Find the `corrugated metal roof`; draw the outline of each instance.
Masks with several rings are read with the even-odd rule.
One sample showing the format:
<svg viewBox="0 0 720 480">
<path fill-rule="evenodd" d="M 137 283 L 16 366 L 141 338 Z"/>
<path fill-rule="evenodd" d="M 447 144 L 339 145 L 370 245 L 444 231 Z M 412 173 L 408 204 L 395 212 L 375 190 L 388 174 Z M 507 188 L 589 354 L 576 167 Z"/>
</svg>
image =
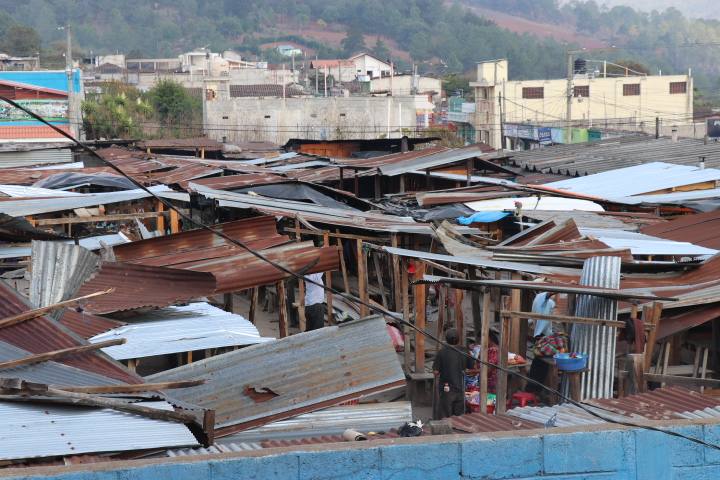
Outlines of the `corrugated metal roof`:
<svg viewBox="0 0 720 480">
<path fill-rule="evenodd" d="M 245 97 L 283 97 L 300 96 L 306 94 L 304 91 L 288 86 L 283 87 L 283 85 L 275 84 L 258 84 L 254 85 L 229 85 L 230 98 Z"/>
<path fill-rule="evenodd" d="M 138 189 L 120 192 L 102 193 L 91 195 L 62 198 L 50 198 L 17 200 L 5 201 L 0 203 L 0 209 L 2 212 L 12 216 L 23 216 L 62 211 L 79 208 L 118 203 L 126 201 L 137 200 L 150 197 L 150 194 Z M 172 192 L 169 188 L 163 185 L 148 188 L 153 192 L 161 196 L 163 192 Z"/>
<path fill-rule="evenodd" d="M 252 174 L 244 174 L 210 178 L 197 179 L 193 179 L 192 183 L 205 186 L 211 188 L 221 190 L 244 187 L 246 186 L 280 182 L 285 182 L 289 180 L 281 176 L 264 173 L 256 173 Z M 189 189 L 189 185 L 190 181 L 183 181 L 178 184 L 183 188 Z"/>
<path fill-rule="evenodd" d="M 545 211 L 575 211 L 573 210 L 600 212 L 604 211 L 602 207 L 596 203 L 588 200 L 581 199 L 544 196 L 544 197 L 524 199 L 510 198 L 499 198 L 487 200 L 482 200 L 464 203 L 470 208 L 476 211 L 497 211 L 514 210 L 517 202 L 523 203 L 523 208 L 522 212 L 523 216 L 527 212 L 531 215 L 536 208 Z"/>
<path fill-rule="evenodd" d="M 522 209 L 522 216 L 534 220 L 543 222 L 551 219 L 559 224 L 570 218 L 574 221 L 577 227 L 592 228 L 606 228 L 632 230 L 636 232 L 637 228 L 634 224 L 626 223 L 619 219 L 608 215 L 603 215 L 599 212 L 575 211 L 547 211 L 527 209 Z"/>
<path fill-rule="evenodd" d="M 155 174 L 149 174 L 148 177 L 157 182 L 164 184 L 175 184 L 183 181 L 187 181 L 204 177 L 222 172 L 222 170 L 207 166 L 201 165 L 188 165 L 186 166 L 182 166 L 168 172 L 164 172 Z"/>
<path fill-rule="evenodd" d="M 55 240 L 61 238 L 67 238 L 67 236 L 48 232 L 39 229 L 31 225 L 29 221 L 23 217 L 13 217 L 4 213 L 0 213 L 0 237 L 7 241 L 19 241 L 26 242 L 31 239 L 44 240 Z M 2 208 L 0 201 L 0 211 Z"/>
<path fill-rule="evenodd" d="M 67 191 L 26 186 L 10 185 L 0 185 L 0 192 L 10 197 L 17 197 L 21 198 L 32 197 L 62 197 L 85 196 L 88 194 L 78 193 Z"/>
<path fill-rule="evenodd" d="M 234 245 L 226 239 L 204 229 L 199 228 L 174 234 L 151 238 L 114 247 L 115 256 L 118 262 L 127 262 L 139 259 L 165 256 Z M 243 220 L 216 225 L 212 227 L 228 236 L 244 242 L 251 248 L 258 250 L 290 241 L 289 237 L 277 234 L 276 220 L 272 217 L 257 217 Z M 204 258 L 213 258 L 208 253 Z"/>
<path fill-rule="evenodd" d="M 336 326 L 324 328 L 249 347 L 200 361 L 147 377 L 150 382 L 211 378 L 204 384 L 197 387 L 173 390 L 173 397 L 207 408 L 215 409 L 218 434 L 222 435 L 244 430 L 346 401 L 372 391 L 381 391 L 406 384 L 404 377 L 383 318 L 376 316 Z"/>
<path fill-rule="evenodd" d="M 100 240 L 111 246 L 126 243 L 129 241 L 126 237 L 120 234 L 110 234 L 94 237 L 90 237 L 79 239 L 80 246 L 90 250 L 96 250 L 101 249 Z M 28 257 L 32 257 L 32 246 L 26 243 L 20 243 L 16 244 L 0 244 L 0 259 L 11 258 Z M 74 239 L 66 240 L 54 240 L 50 243 L 58 243 L 74 245 Z M 2 228 L 0 223 L 0 230 Z"/>
<path fill-rule="evenodd" d="M 242 316 L 230 313 L 205 303 L 193 303 L 186 306 L 168 307 L 128 318 L 129 324 L 101 334 L 89 339 L 90 344 L 120 338 L 127 338 L 127 343 L 102 349 L 105 353 L 118 360 L 147 357 L 151 356 L 232 346 L 252 345 L 274 340 L 274 338 L 261 337 L 256 327 Z"/>
<path fill-rule="evenodd" d="M 568 404 L 562 404 L 549 407 L 518 407 L 508 410 L 507 414 L 514 417 L 527 421 L 535 422 L 543 425 L 548 421 L 557 413 L 557 417 L 555 423 L 555 427 L 574 426 L 600 424 L 606 423 L 605 421 L 589 414 L 578 407 Z M 612 418 L 614 417 L 621 420 L 627 420 L 627 418 L 606 412 L 599 411 L 598 413 Z"/>
<path fill-rule="evenodd" d="M 99 334 L 126 324 L 125 322 L 110 319 L 93 315 L 88 312 L 78 312 L 73 308 L 66 310 L 64 315 L 60 318 L 59 322 L 73 332 L 85 339 L 92 337 Z"/>
<path fill-rule="evenodd" d="M 46 404 L 39 405 L 28 403 L 0 402 L 0 436 L 3 446 L 0 457 L 5 460 L 52 456 L 73 455 L 85 453 L 112 452 L 199 445 L 185 425 L 142 417 L 135 415 L 106 409 Z M 164 402 L 152 402 L 145 405 L 150 407 L 165 410 L 172 410 L 172 406 Z"/>
<path fill-rule="evenodd" d="M 215 444 L 207 448 L 202 447 L 196 448 L 189 448 L 168 450 L 165 452 L 168 457 L 179 457 L 210 454 L 223 453 L 229 453 L 246 451 L 259 450 L 263 448 L 259 443 L 241 443 L 229 443 Z M 149 458 L 158 458 L 157 456 Z"/>
<path fill-rule="evenodd" d="M 76 173 L 80 170 L 75 167 L 71 167 L 74 163 L 52 166 L 52 169 L 6 169 L 8 170 L 0 169 L 0 183 L 11 185 L 32 185 L 40 179 L 59 173 Z M 108 167 L 93 167 L 83 168 L 81 164 L 82 173 L 92 174 L 97 173 L 110 173 L 115 172 Z M 0 159 L 4 158 L 0 155 Z"/>
<path fill-rule="evenodd" d="M 348 428 L 363 432 L 371 432 L 388 431 L 402 425 L 406 422 L 412 422 L 412 406 L 410 402 L 373 403 L 352 405 L 339 405 L 303 414 L 290 418 L 229 435 L 222 439 L 226 442 L 251 442 L 293 440 L 313 437 L 341 435 Z"/>
<path fill-rule="evenodd" d="M 661 255 L 692 256 L 715 255 L 719 250 L 710 249 L 687 242 L 668 240 L 630 231 L 611 229 L 607 229 L 579 228 L 581 234 L 585 236 L 593 236 L 603 243 L 614 249 L 620 249 L 629 248 L 633 255 Z M 692 237 L 684 237 L 689 239 Z"/>
<path fill-rule="evenodd" d="M 696 245 L 714 249 L 720 249 L 720 210 L 695 215 L 686 215 L 668 222 L 643 226 L 640 231 L 644 234 L 675 241 L 690 240 Z"/>
<path fill-rule="evenodd" d="M 605 197 L 623 197 L 639 195 L 656 191 L 706 182 L 717 182 L 720 178 L 720 170 L 710 168 L 702 169 L 696 166 L 676 165 L 669 163 L 654 162 L 608 171 L 591 175 L 550 183 L 542 186 L 561 189 L 584 194 Z"/>
<path fill-rule="evenodd" d="M 164 139 L 148 140 L 137 142 L 136 145 L 141 148 L 188 148 L 192 149 L 196 148 L 215 149 L 220 149 L 224 146 L 222 143 L 212 139 L 204 137 L 195 137 L 197 138 L 179 139 Z"/>
<path fill-rule="evenodd" d="M 0 340 L 33 354 L 44 353 L 88 344 L 85 340 L 70 331 L 59 323 L 46 317 L 39 317 L 0 329 Z M 66 365 L 131 384 L 143 383 L 142 379 L 108 356 L 101 352 L 87 352 L 62 358 L 57 362 Z M 29 304 L 27 300 L 4 282 L 0 280 L 0 318 L 4 318 L 28 311 L 34 307 Z"/>
<path fill-rule="evenodd" d="M 107 262 L 102 264 L 99 273 L 85 283 L 77 294 L 81 296 L 115 287 L 114 293 L 94 298 L 91 303 L 83 303 L 82 307 L 87 311 L 96 314 L 104 314 L 147 307 L 164 307 L 213 294 L 217 284 L 214 276 L 210 273 L 189 271 L 171 268 Z"/>
<path fill-rule="evenodd" d="M 682 418 L 701 418 L 720 417 L 720 401 L 713 397 L 678 387 L 667 387 L 654 390 L 646 393 L 613 399 L 587 399 L 586 403 L 607 408 L 619 415 L 656 420 L 668 420 Z"/>
<path fill-rule="evenodd" d="M 472 413 L 464 415 L 450 417 L 446 419 L 450 421 L 454 429 L 460 430 L 471 434 L 480 433 L 536 429 L 541 428 L 543 424 L 533 421 L 518 418 L 514 416 L 503 414 Z"/>
<path fill-rule="evenodd" d="M 618 203 L 631 205 L 652 204 L 669 204 L 688 201 L 697 200 L 720 198 L 720 189 L 714 188 L 715 189 L 697 190 L 662 194 L 646 195 L 641 195 L 633 197 L 608 197 L 607 200 Z"/>
<path fill-rule="evenodd" d="M 494 150 L 483 144 L 475 144 L 446 152 L 438 153 L 433 155 L 425 156 L 387 165 L 377 166 L 382 175 L 389 176 L 394 176 L 413 171 L 441 166 L 480 156 Z"/>
<path fill-rule="evenodd" d="M 99 264 L 99 257 L 84 247 L 64 243 L 33 241 L 32 246 L 30 276 L 29 296 L 30 302 L 39 307 L 45 307 L 74 298 L 82 285 L 88 278 L 91 272 Z M 66 309 L 62 308 L 49 313 L 48 316 L 56 320 L 62 317 Z"/>
</svg>

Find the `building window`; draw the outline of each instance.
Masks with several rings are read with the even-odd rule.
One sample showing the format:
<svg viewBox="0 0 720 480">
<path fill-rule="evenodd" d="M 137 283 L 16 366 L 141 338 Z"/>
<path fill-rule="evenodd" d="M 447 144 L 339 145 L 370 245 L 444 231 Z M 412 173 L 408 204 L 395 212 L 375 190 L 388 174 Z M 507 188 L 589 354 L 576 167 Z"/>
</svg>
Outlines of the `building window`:
<svg viewBox="0 0 720 480">
<path fill-rule="evenodd" d="M 226 116 L 221 117 L 226 120 L 229 119 L 229 118 L 230 117 Z"/>
<path fill-rule="evenodd" d="M 669 93 L 672 94 L 683 94 L 687 93 L 687 83 L 685 82 L 671 82 L 669 85 Z"/>
<path fill-rule="evenodd" d="M 265 119 L 269 119 L 272 117 L 269 115 L 265 115 L 264 117 Z"/>
<path fill-rule="evenodd" d="M 544 98 L 544 87 L 526 87 L 522 89 L 522 99 L 540 99 Z"/>
<path fill-rule="evenodd" d="M 640 84 L 624 84 L 623 87 L 623 96 L 633 96 L 640 95 Z"/>
<path fill-rule="evenodd" d="M 585 98 L 589 97 L 589 86 L 574 86 L 574 96 L 577 97 L 581 96 Z"/>
<path fill-rule="evenodd" d="M 344 113 L 340 113 L 339 115 L 340 117 L 344 117 L 347 115 Z"/>
</svg>

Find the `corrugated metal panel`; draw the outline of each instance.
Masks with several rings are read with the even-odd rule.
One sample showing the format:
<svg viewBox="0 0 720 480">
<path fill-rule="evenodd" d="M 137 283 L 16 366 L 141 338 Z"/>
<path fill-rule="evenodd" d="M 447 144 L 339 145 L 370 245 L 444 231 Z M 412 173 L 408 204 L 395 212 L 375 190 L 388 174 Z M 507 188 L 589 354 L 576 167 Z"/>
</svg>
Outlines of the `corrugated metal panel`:
<svg viewBox="0 0 720 480">
<path fill-rule="evenodd" d="M 84 247 L 64 243 L 32 241 L 32 246 L 29 296 L 30 302 L 39 307 L 46 307 L 75 297 L 81 286 L 87 279 L 92 271 L 99 263 L 99 257 Z M 65 313 L 66 307 L 49 313 L 48 316 L 57 320 Z"/>
<path fill-rule="evenodd" d="M 73 406 L 66 406 L 45 404 L 15 403 L 0 403 L 0 436 L 3 446 L 0 459 L 16 459 L 104 452 L 111 452 L 199 445 L 185 425 L 142 417 L 112 410 Z M 172 406 L 163 402 L 152 402 L 145 405 L 152 408 L 171 410 Z"/>
<path fill-rule="evenodd" d="M 222 143 L 215 140 L 204 137 L 195 137 L 197 138 L 179 139 L 165 139 L 149 140 L 137 142 L 137 146 L 141 148 L 195 148 L 220 149 L 224 146 Z"/>
<path fill-rule="evenodd" d="M 713 255 L 719 251 L 690 243 L 681 241 L 667 240 L 640 233 L 622 230 L 608 229 L 580 228 L 580 233 L 585 236 L 592 236 L 612 248 L 620 249 L 629 248 L 634 255 L 665 255 L 688 256 Z M 693 239 L 689 235 L 684 239 Z"/>
<path fill-rule="evenodd" d="M 201 179 L 193 179 L 193 183 L 211 188 L 220 190 L 244 187 L 246 186 L 280 182 L 285 182 L 289 179 L 280 176 L 264 173 L 255 173 L 251 174 L 231 175 L 227 176 Z M 183 181 L 178 184 L 183 188 L 189 189 L 189 181 Z"/>
<path fill-rule="evenodd" d="M 193 229 L 170 235 L 157 237 L 114 247 L 114 251 L 117 261 L 124 262 L 138 259 L 165 256 L 192 251 L 203 250 L 232 245 L 229 241 L 204 229 Z M 272 217 L 257 217 L 254 218 L 216 225 L 213 228 L 229 236 L 245 243 L 251 248 L 257 249 L 290 241 L 289 237 L 277 234 L 276 220 Z"/>
<path fill-rule="evenodd" d="M 89 250 L 97 250 L 101 248 L 100 241 L 104 242 L 110 246 L 126 243 L 128 242 L 128 238 L 120 234 L 112 234 L 94 237 L 90 237 L 79 239 L 80 246 Z M 32 257 L 32 247 L 26 243 L 20 243 L 18 244 L 4 244 L 0 245 L 0 259 L 11 258 L 28 257 Z M 70 245 L 74 245 L 74 240 L 70 239 L 68 240 L 56 240 L 50 243 L 57 243 Z"/>
<path fill-rule="evenodd" d="M 543 425 L 557 413 L 555 427 L 577 426 L 607 423 L 603 420 L 595 417 L 573 405 L 566 404 L 549 407 L 519 407 L 508 410 L 507 414 L 514 417 L 527 421 L 531 421 Z M 606 412 L 598 412 L 611 418 L 614 416 Z M 614 417 L 623 420 L 628 420 L 626 418 L 619 416 Z"/>
<path fill-rule="evenodd" d="M 165 452 L 167 457 L 179 457 L 210 454 L 242 452 L 243 451 L 261 450 L 263 447 L 258 443 L 229 443 L 215 444 L 207 448 L 202 447 L 198 448 L 191 448 L 168 450 Z M 149 457 L 152 458 L 159 458 L 159 456 Z"/>
<path fill-rule="evenodd" d="M 480 156 L 489 151 L 486 147 L 474 145 L 447 152 L 444 152 L 433 155 L 415 158 L 401 162 L 388 165 L 381 165 L 378 168 L 382 175 L 389 176 L 394 176 L 417 170 L 422 170 L 452 163 Z"/>
<path fill-rule="evenodd" d="M 452 424 L 453 428 L 465 432 L 473 434 L 479 433 L 525 430 L 541 428 L 543 424 L 533 421 L 528 420 L 505 414 L 496 415 L 483 413 L 474 413 L 458 416 L 453 416 L 448 418 Z"/>
<path fill-rule="evenodd" d="M 205 303 L 193 303 L 186 306 L 168 307 L 131 317 L 128 325 L 117 328 L 89 339 L 90 344 L 120 338 L 127 338 L 127 343 L 102 349 L 105 353 L 118 360 L 138 358 L 174 353 L 233 346 L 251 345 L 274 340 L 274 338 L 261 337 L 256 327 L 242 316 L 230 313 Z"/>
<path fill-rule="evenodd" d="M 720 189 L 714 188 L 715 189 L 698 190 L 694 190 L 683 192 L 668 193 L 664 194 L 643 195 L 632 197 L 608 197 L 607 200 L 618 203 L 631 205 L 652 204 L 670 204 L 687 201 L 720 198 Z"/>
<path fill-rule="evenodd" d="M 616 414 L 652 420 L 668 420 L 680 418 L 697 418 L 720 417 L 720 403 L 715 397 L 701 394 L 697 392 L 678 387 L 667 387 L 654 390 L 646 393 L 613 399 L 596 399 L 588 400 L 587 403 L 610 409 Z"/>
<path fill-rule="evenodd" d="M 574 352 L 588 353 L 588 367 L 590 371 L 581 375 L 581 398 L 611 398 L 613 394 L 614 368 L 614 360 L 617 328 L 613 327 L 579 324 L 575 324 L 572 329 L 570 346 Z M 617 257 L 594 257 L 586 260 L 580 281 L 580 285 L 594 286 L 603 288 L 616 289 L 620 288 L 620 273 L 621 259 Z M 578 295 L 575 315 L 580 317 L 613 320 L 617 319 L 617 301 L 590 295 Z M 569 391 L 569 384 L 564 380 L 563 385 L 564 390 Z"/>
<path fill-rule="evenodd" d="M 180 167 L 169 172 L 165 172 L 161 173 L 148 175 L 149 178 L 159 183 L 166 184 L 174 184 L 183 181 L 187 181 L 223 172 L 221 170 L 201 165 L 188 165 Z"/>
<path fill-rule="evenodd" d="M 147 377 L 150 382 L 211 378 L 202 386 L 173 390 L 173 397 L 216 411 L 216 425 L 222 435 L 244 430 L 342 402 L 373 391 L 381 391 L 406 384 L 383 317 L 375 316 L 332 327 L 328 327 L 249 347 L 200 361 Z M 254 400 L 249 394 L 258 395 Z"/>
<path fill-rule="evenodd" d="M 9 185 L 0 185 L 0 192 L 10 197 L 16 197 L 20 198 L 31 197 L 69 197 L 86 196 L 86 194 L 77 193 L 68 191 L 56 190 L 41 188 L 27 186 Z"/>
<path fill-rule="evenodd" d="M 46 384 L 57 387 L 64 386 L 116 385 L 123 382 L 52 361 L 43 361 L 2 370 L 2 376 L 12 378 L 21 378 L 26 381 Z M 0 361 L 12 360 L 32 355 L 26 351 L 4 342 L 0 342 Z"/>
<path fill-rule="evenodd" d="M 0 126 L 0 139 L 7 139 L 15 141 L 44 141 L 48 143 L 71 143 L 71 141 L 49 126 L 44 125 L 6 126 L 8 125 Z M 40 161 L 36 158 L 32 163 L 24 162 L 13 165 L 7 165 L 7 168 L 12 168 L 16 166 L 23 166 L 36 165 L 46 163 L 61 163 L 56 159 L 53 161 Z M 69 125 L 54 125 L 59 129 L 69 134 L 71 134 Z M 69 162 L 73 160 L 66 160 Z"/>
<path fill-rule="evenodd" d="M 641 228 L 641 233 L 652 236 L 677 241 L 688 240 L 692 240 L 693 244 L 714 249 L 720 249 L 720 214 L 720 210 L 717 210 L 697 215 L 686 215 L 668 222 L 648 225 Z M 720 196 L 720 190 L 718 190 L 718 196 Z"/>
<path fill-rule="evenodd" d="M 61 324 L 81 337 L 86 339 L 115 328 L 125 325 L 127 323 L 102 317 L 96 316 L 87 312 L 80 313 L 71 308 L 66 311 L 59 321 Z"/>
<path fill-rule="evenodd" d="M 213 294 L 217 284 L 214 276 L 210 273 L 189 271 L 170 268 L 107 262 L 102 264 L 99 273 L 83 285 L 78 292 L 78 297 L 112 288 L 116 289 L 114 293 L 94 298 L 91 303 L 83 303 L 83 309 L 95 314 L 104 314 L 146 307 L 164 307 Z"/>
<path fill-rule="evenodd" d="M 0 340 L 33 354 L 44 353 L 88 344 L 86 341 L 55 321 L 46 317 L 38 317 L 27 321 L 0 329 Z M 143 383 L 142 379 L 117 362 L 101 352 L 87 352 L 66 357 L 57 361 L 59 363 L 131 384 Z M 26 300 L 4 282 L 0 281 L 0 318 L 4 318 L 24 312 L 33 308 Z"/>
<path fill-rule="evenodd" d="M 76 173 L 80 170 L 75 167 L 70 167 L 76 163 L 68 163 L 70 164 L 56 165 L 52 166 L 52 169 L 35 169 L 0 169 L 0 183 L 11 185 L 31 185 L 43 178 L 59 173 Z M 95 173 L 110 173 L 115 172 L 108 167 L 95 167 L 83 168 L 81 164 L 82 173 L 92 174 Z M 2 155 L 0 155 L 0 160 L 2 160 Z"/>
<path fill-rule="evenodd" d="M 572 211 L 542 211 L 540 210 L 522 209 L 522 216 L 526 218 L 542 222 L 549 220 L 553 220 L 557 225 L 571 218 L 579 228 L 607 228 L 631 230 L 637 231 L 637 227 L 633 224 L 626 223 L 616 218 L 598 214 L 598 212 Z"/>
<path fill-rule="evenodd" d="M 363 432 L 371 432 L 387 431 L 397 428 L 407 422 L 412 422 L 412 407 L 410 402 L 392 402 L 390 403 L 375 403 L 352 405 L 340 405 L 300 415 L 241 432 L 235 433 L 223 438 L 224 442 L 252 442 L 290 440 L 322 436 L 328 436 L 341 435 L 348 428 Z"/>
<path fill-rule="evenodd" d="M 669 163 L 654 162 L 625 168 L 621 168 L 597 174 L 550 183 L 543 186 L 571 191 L 584 194 L 605 197 L 621 197 L 634 196 L 666 189 L 706 182 L 715 182 L 720 179 L 720 170 L 710 168 L 702 169 L 696 166 L 675 165 Z"/>
<path fill-rule="evenodd" d="M 117 203 L 126 201 L 137 200 L 149 197 L 151 195 L 139 189 L 121 192 L 101 193 L 86 196 L 61 198 L 43 199 L 32 199 L 7 201 L 0 203 L 0 207 L 3 213 L 14 216 L 23 216 L 69 210 L 85 207 Z M 169 192 L 169 188 L 163 185 L 161 186 L 150 187 L 150 190 L 157 194 L 164 192 Z"/>
<path fill-rule="evenodd" d="M 44 240 L 52 240 L 60 238 L 67 238 L 67 236 L 48 232 L 38 229 L 30 224 L 28 220 L 22 217 L 13 217 L 4 213 L 0 213 L 0 236 L 7 241 L 19 241 L 26 242 L 31 239 Z M 0 211 L 2 208 L 0 201 Z"/>
</svg>

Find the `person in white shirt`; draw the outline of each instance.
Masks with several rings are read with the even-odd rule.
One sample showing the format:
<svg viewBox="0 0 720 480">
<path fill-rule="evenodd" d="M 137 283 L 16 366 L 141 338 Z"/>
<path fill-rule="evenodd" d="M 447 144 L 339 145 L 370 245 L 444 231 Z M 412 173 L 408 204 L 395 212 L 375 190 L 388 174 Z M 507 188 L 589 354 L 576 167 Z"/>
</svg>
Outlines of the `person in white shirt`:
<svg viewBox="0 0 720 480">
<path fill-rule="evenodd" d="M 554 298 L 557 293 L 551 292 L 542 292 L 535 297 L 532 307 L 532 313 L 548 314 L 552 314 L 556 305 Z M 530 371 L 528 377 L 540 383 L 544 383 L 549 370 L 548 364 L 537 355 L 532 361 Z M 552 325 L 551 321 L 535 319 L 534 337 L 535 341 L 539 339 L 553 334 Z M 529 382 L 525 385 L 525 391 L 538 394 L 544 390 L 540 387 Z"/>
<path fill-rule="evenodd" d="M 325 293 L 324 288 L 309 282 L 305 282 L 305 309 L 306 331 L 316 330 L 324 327 L 324 321 L 325 313 L 324 309 Z M 304 278 L 323 284 L 322 273 L 307 274 Z"/>
</svg>

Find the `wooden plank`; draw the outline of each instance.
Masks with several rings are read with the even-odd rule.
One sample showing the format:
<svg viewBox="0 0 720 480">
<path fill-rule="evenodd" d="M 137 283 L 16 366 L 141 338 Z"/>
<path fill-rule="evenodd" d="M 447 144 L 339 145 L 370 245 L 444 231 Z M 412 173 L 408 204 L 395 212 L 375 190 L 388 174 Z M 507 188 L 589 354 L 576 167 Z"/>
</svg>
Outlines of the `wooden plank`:
<svg viewBox="0 0 720 480">
<path fill-rule="evenodd" d="M 359 297 L 362 302 L 360 305 L 360 317 L 368 317 L 371 311 L 367 305 L 369 299 L 368 286 L 367 255 L 364 254 L 362 247 L 363 244 L 361 240 L 356 240 L 358 272 L 358 281 Z"/>
<path fill-rule="evenodd" d="M 426 331 L 426 317 L 427 289 L 427 285 L 414 285 L 415 297 L 415 325 L 420 329 Z M 425 372 L 425 336 L 415 331 L 415 373 Z M 421 263 L 416 264 L 416 278 L 422 278 L 425 272 L 425 265 Z"/>
<path fill-rule="evenodd" d="M 341 239 L 339 238 L 336 240 L 340 250 L 340 261 L 341 269 L 343 276 L 344 286 L 346 294 L 350 294 L 350 290 L 349 285 L 347 269 L 345 260 L 344 255 L 344 250 Z M 339 234 L 339 229 L 337 231 Z"/>
<path fill-rule="evenodd" d="M 503 368 L 507 368 L 508 360 L 508 353 L 510 350 L 511 339 L 509 335 L 511 319 L 511 317 L 504 316 L 501 318 L 500 339 L 501 344 L 499 347 L 499 366 Z M 497 380 L 496 402 L 495 411 L 499 414 L 506 413 L 507 389 L 508 378 L 506 372 L 499 368 Z M 505 296 L 503 299 L 504 310 L 511 310 L 510 306 L 512 301 L 510 297 Z"/>
<path fill-rule="evenodd" d="M 350 239 L 357 240 L 370 241 L 380 243 L 387 243 L 390 241 L 388 238 L 357 235 L 347 234 L 341 234 L 338 228 L 335 233 L 329 231 L 329 236 L 335 238 Z M 318 236 L 323 235 L 324 237 L 324 232 L 321 230 L 313 230 L 301 229 L 299 231 L 301 234 L 314 235 Z M 295 228 L 287 228 L 284 230 L 292 232 L 296 232 Z"/>
<path fill-rule="evenodd" d="M 629 374 L 628 378 L 629 382 L 629 395 L 635 395 L 646 392 L 644 373 L 644 354 L 627 354 L 627 370 Z"/>
<path fill-rule="evenodd" d="M 510 352 L 518 354 L 524 357 L 525 355 L 526 344 L 527 340 L 521 334 L 521 321 L 519 317 L 510 317 L 510 331 L 512 334 L 509 344 Z M 517 289 L 511 289 L 510 294 L 510 310 L 515 311 L 519 311 L 521 306 L 521 291 Z M 511 277 L 512 280 L 522 280 L 522 275 L 514 272 Z"/>
<path fill-rule="evenodd" d="M 487 291 L 483 293 L 483 302 L 482 317 L 480 335 L 480 358 L 483 362 L 487 362 L 488 356 L 488 345 L 490 325 L 492 320 L 491 311 L 491 293 Z M 479 403 L 481 410 L 487 405 L 487 398 L 488 390 L 487 386 L 488 366 L 481 361 L 478 381 L 479 387 Z"/>
<path fill-rule="evenodd" d="M 471 289 L 471 302 L 473 322 L 474 335 L 475 343 L 478 343 L 481 326 L 480 305 L 480 292 L 476 289 Z M 472 280 L 477 280 L 476 270 L 474 266 L 468 266 L 468 278 Z"/>
<path fill-rule="evenodd" d="M 174 209 L 170 209 L 170 230 L 171 234 L 180 232 L 179 223 L 179 216 L 178 212 Z"/>
<path fill-rule="evenodd" d="M 700 386 L 712 388 L 720 388 L 720 380 L 714 379 L 709 379 L 697 378 L 681 376 L 644 373 L 644 381 L 659 382 L 672 385 L 697 386 Z"/>
<path fill-rule="evenodd" d="M 663 306 L 661 302 L 654 302 L 650 308 L 645 307 L 643 311 L 643 320 L 645 324 L 651 323 L 655 328 L 649 331 L 647 335 L 645 353 L 645 367 L 644 369 L 645 373 L 649 373 L 652 358 L 657 337 L 657 330 L 659 326 Z M 660 358 L 657 363 L 660 364 Z"/>
<path fill-rule="evenodd" d="M 392 260 L 392 275 L 394 291 L 392 304 L 395 312 L 400 312 L 402 307 L 402 300 L 401 287 L 402 283 L 400 269 L 400 257 L 390 253 Z M 394 248 L 398 248 L 398 241 L 397 234 L 393 234 L 391 238 L 391 244 Z"/>
<path fill-rule="evenodd" d="M 286 338 L 289 334 L 287 311 L 287 305 L 286 286 L 284 281 L 276 282 L 276 287 L 278 306 L 279 328 L 279 334 L 280 338 Z"/>
<path fill-rule="evenodd" d="M 466 274 L 462 272 L 455 270 L 449 268 L 435 262 L 429 260 L 423 259 L 415 259 L 416 262 L 421 262 L 425 264 L 430 267 L 443 271 L 451 275 L 464 279 L 466 278 Z"/>
<path fill-rule="evenodd" d="M 403 327 L 404 339 L 404 357 L 406 374 L 411 372 L 411 338 L 409 325 L 410 321 L 409 293 L 408 290 L 408 273 L 405 259 L 400 261 L 403 261 L 401 277 L 401 293 L 402 311 L 404 323 Z M 399 257 L 394 255 L 394 258 L 400 259 Z"/>
<path fill-rule="evenodd" d="M 259 298 L 259 287 L 254 287 L 251 291 L 251 297 L 249 317 L 249 321 L 254 325 L 255 325 L 257 321 L 257 317 Z"/>
<path fill-rule="evenodd" d="M 108 215 L 102 215 L 91 217 L 70 217 L 50 219 L 43 219 L 37 220 L 38 226 L 49 225 L 88 223 L 109 221 L 128 220 L 162 217 L 170 215 L 170 212 L 145 212 L 141 213 Z"/>
<path fill-rule="evenodd" d="M 328 325 L 334 325 L 333 306 L 333 294 L 328 290 L 326 295 L 327 301 L 327 319 Z M 325 283 L 327 287 L 332 288 L 332 271 L 326 271 L 325 279 Z M 328 231 L 324 231 L 323 234 L 324 246 L 330 246 L 330 236 Z M 342 256 L 342 250 L 338 253 Z"/>
<path fill-rule="evenodd" d="M 11 360 L 0 362 L 0 369 L 8 369 L 23 365 L 57 359 L 72 355 L 79 354 L 112 346 L 121 345 L 126 343 L 126 339 L 120 338 L 96 343 L 38 354 L 31 355 Z"/>
<path fill-rule="evenodd" d="M 129 393 L 135 392 L 167 390 L 182 388 L 187 388 L 204 384 L 209 379 L 199 379 L 197 380 L 168 382 L 137 384 L 106 385 L 92 386 L 68 386 L 56 387 L 60 390 L 79 393 L 94 394 Z"/>
<path fill-rule="evenodd" d="M 164 214 L 162 215 L 157 217 L 157 221 L 156 229 L 161 231 L 163 234 L 163 236 L 166 232 L 165 227 L 165 216 Z M 156 211 L 159 212 L 164 212 L 165 210 L 165 205 L 161 201 L 157 201 L 156 204 Z"/>
<path fill-rule="evenodd" d="M 381 265 L 380 264 L 377 250 L 376 252 L 371 253 L 373 257 L 376 274 L 377 279 L 381 294 L 382 304 L 385 309 L 389 308 L 384 286 L 382 275 Z"/>
<path fill-rule="evenodd" d="M 0 328 L 2 328 L 26 321 L 31 319 L 36 318 L 65 307 L 68 307 L 78 302 L 82 298 L 88 299 L 112 293 L 116 290 L 112 288 L 107 290 L 93 293 L 88 295 L 61 302 L 48 306 L 35 309 L 9 317 L 0 320 Z"/>
<path fill-rule="evenodd" d="M 463 346 L 467 346 L 467 339 L 466 328 L 464 320 L 464 314 L 462 309 L 462 305 L 464 294 L 463 290 L 459 289 L 455 289 L 455 311 L 456 327 L 460 333 L 460 344 Z"/>
<path fill-rule="evenodd" d="M 300 295 L 298 308 L 299 326 L 300 332 L 306 332 L 305 302 L 305 298 L 306 286 L 304 280 L 298 279 L 299 297 Z M 296 215 L 295 220 L 296 234 L 296 242 L 301 244 L 302 240 L 300 232 L 300 220 Z"/>
<path fill-rule="evenodd" d="M 578 323 L 585 324 L 605 326 L 610 326 L 620 328 L 625 328 L 625 322 L 597 319 L 582 317 L 573 317 L 562 315 L 554 315 L 525 312 L 509 311 L 507 312 L 501 312 L 501 315 L 512 316 L 523 318 L 528 318 L 553 321 L 558 322 Z M 651 332 L 655 330 L 655 325 L 651 324 L 645 323 L 645 330 Z"/>
</svg>

